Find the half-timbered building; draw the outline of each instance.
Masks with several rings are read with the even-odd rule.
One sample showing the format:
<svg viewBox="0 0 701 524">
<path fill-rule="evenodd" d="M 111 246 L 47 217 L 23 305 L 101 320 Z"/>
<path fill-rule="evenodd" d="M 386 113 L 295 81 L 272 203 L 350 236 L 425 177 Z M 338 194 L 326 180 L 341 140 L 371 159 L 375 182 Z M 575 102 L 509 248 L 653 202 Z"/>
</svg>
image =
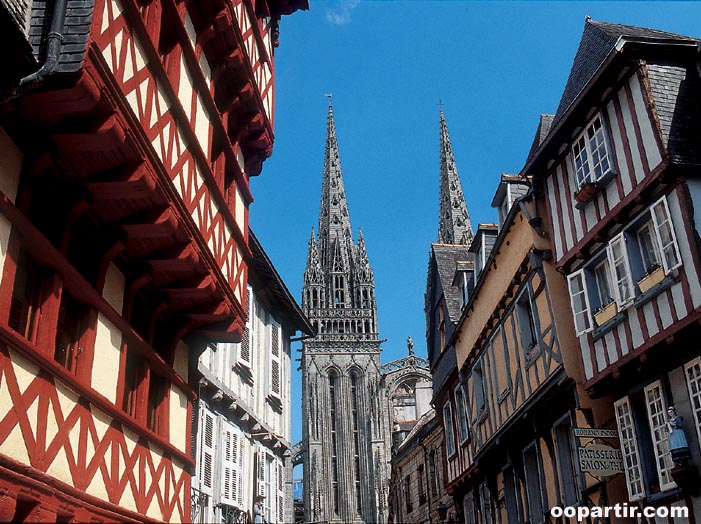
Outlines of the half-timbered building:
<svg viewBox="0 0 701 524">
<path fill-rule="evenodd" d="M 291 295 L 254 234 L 250 231 L 249 242 L 253 255 L 249 268 L 249 286 L 247 296 L 247 323 L 240 343 L 211 343 L 200 357 L 198 368 L 202 376 L 198 385 L 199 399 L 196 410 L 197 430 L 196 474 L 193 480 L 194 501 L 192 522 L 244 522 L 253 518 L 255 501 L 260 499 L 262 516 L 269 522 L 294 522 L 292 498 L 292 464 L 289 456 L 291 432 L 291 402 L 290 379 L 291 372 L 290 339 L 299 331 L 308 336 L 313 335 L 312 328 Z"/>
<path fill-rule="evenodd" d="M 580 469 L 576 457 L 578 443 L 573 428 L 586 428 L 611 418 L 611 407 L 582 398 L 580 363 L 576 356 L 576 340 L 571 330 L 565 282 L 552 263 L 549 244 L 537 216 L 527 179 L 503 174 L 492 204 L 499 211 L 499 224 L 480 225 L 470 248 L 475 260 L 475 282 L 454 332 L 447 344 L 454 347 L 459 378 L 452 393 L 452 402 L 444 404 L 444 413 L 454 412 L 452 421 L 444 414 L 449 477 L 447 487 L 461 511 L 465 523 L 550 523 L 550 508 L 557 506 L 591 505 L 605 499 L 603 487 Z M 453 463 L 462 465 L 451 475 Z"/>
<path fill-rule="evenodd" d="M 474 236 L 455 160 L 444 114 L 441 109 L 440 116 L 439 147 L 440 171 L 440 192 L 438 242 L 432 244 L 429 256 L 425 302 L 427 352 L 432 376 L 433 390 L 433 404 L 436 410 L 436 419 L 444 432 L 444 441 L 440 455 L 444 459 L 440 462 L 441 474 L 435 474 L 433 478 L 441 477 L 440 492 L 446 494 L 446 487 L 454 485 L 453 480 L 468 470 L 470 457 L 465 454 L 465 448 L 457 448 L 454 433 L 455 422 L 460 415 L 455 409 L 454 390 L 458 383 L 455 348 L 447 343 L 452 336 L 460 317 L 462 307 L 466 303 L 474 285 L 473 272 L 473 254 L 468 250 Z M 460 518 L 461 508 L 457 507 L 456 517 Z M 447 493 L 454 496 L 452 486 Z M 431 509 L 435 510 L 436 501 Z"/>
<path fill-rule="evenodd" d="M 279 16 L 307 6 L 304 0 L 228 0 L 196 1 L 160 0 L 57 0 L 53 2 L 1 1 L 0 6 L 3 72 L 0 91 L 0 521 L 68 521 L 173 522 L 190 521 L 190 481 L 194 466 L 190 437 L 192 402 L 197 393 L 196 357 L 209 341 L 239 341 L 246 324 L 247 274 L 252 252 L 248 244 L 249 177 L 257 175 L 273 144 L 273 49 L 277 43 Z"/>
<path fill-rule="evenodd" d="M 617 428 L 624 457 L 628 500 L 640 504 L 662 506 L 689 506 L 694 514 L 689 523 L 701 517 L 701 503 L 690 495 L 698 492 L 699 440 L 701 433 L 701 361 L 697 344 L 701 314 L 701 270 L 699 246 L 701 187 L 697 178 L 701 157 L 701 111 L 698 40 L 648 29 L 587 20 L 572 70 L 548 135 L 528 160 L 522 173 L 532 176 L 539 191 L 539 207 L 549 229 L 555 267 L 567 276 L 578 358 L 583 368 L 584 384 L 591 397 L 613 396 Z M 674 407 L 683 424 L 668 408 Z"/>
</svg>

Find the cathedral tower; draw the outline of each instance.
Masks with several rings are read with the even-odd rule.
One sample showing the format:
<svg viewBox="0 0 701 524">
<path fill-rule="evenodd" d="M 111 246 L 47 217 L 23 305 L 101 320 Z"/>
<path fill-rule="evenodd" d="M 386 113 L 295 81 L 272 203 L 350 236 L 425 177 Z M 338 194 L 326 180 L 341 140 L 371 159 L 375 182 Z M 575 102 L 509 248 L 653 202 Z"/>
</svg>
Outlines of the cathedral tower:
<svg viewBox="0 0 701 524">
<path fill-rule="evenodd" d="M 306 520 L 313 522 L 373 523 L 385 521 L 388 471 L 387 459 L 388 439 L 385 395 L 381 382 L 380 351 L 373 275 L 361 230 L 356 243 L 353 239 L 340 162 L 332 107 L 329 105 L 318 235 L 311 233 L 303 287 L 302 308 L 319 335 L 303 342 L 304 490 Z"/>
</svg>

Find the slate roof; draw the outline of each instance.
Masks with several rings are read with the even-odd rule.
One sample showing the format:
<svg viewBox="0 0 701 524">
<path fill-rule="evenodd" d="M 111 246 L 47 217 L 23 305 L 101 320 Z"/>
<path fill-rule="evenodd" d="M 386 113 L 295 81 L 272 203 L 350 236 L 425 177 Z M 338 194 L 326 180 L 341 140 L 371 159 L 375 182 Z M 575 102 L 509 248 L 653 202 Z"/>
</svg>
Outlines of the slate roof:
<svg viewBox="0 0 701 524">
<path fill-rule="evenodd" d="M 541 114 L 534 138 L 531 147 L 527 156 L 528 160 L 533 155 L 540 145 L 545 139 L 551 128 L 555 117 L 555 115 L 549 114 Z"/>
<path fill-rule="evenodd" d="M 249 229 L 249 246 L 253 255 L 249 277 L 251 284 L 259 295 L 266 297 L 271 304 L 271 309 L 275 312 L 279 312 L 289 320 L 289 327 L 299 330 L 308 335 L 315 335 L 314 329 L 296 301 L 291 294 L 255 235 Z"/>
<path fill-rule="evenodd" d="M 474 255 L 468 251 L 469 247 L 464 245 L 432 244 L 432 249 L 438 272 L 438 276 L 441 284 L 450 320 L 454 325 L 459 320 L 461 313 L 461 304 L 460 289 L 452 285 L 453 279 L 457 266 L 457 262 L 468 261 L 473 261 Z"/>
<path fill-rule="evenodd" d="M 639 27 L 601 22 L 587 18 L 581 41 L 573 62 L 573 65 L 555 116 L 552 124 L 557 123 L 591 79 L 621 38 L 640 41 L 681 41 L 694 42 L 696 39 L 663 31 Z"/>
</svg>

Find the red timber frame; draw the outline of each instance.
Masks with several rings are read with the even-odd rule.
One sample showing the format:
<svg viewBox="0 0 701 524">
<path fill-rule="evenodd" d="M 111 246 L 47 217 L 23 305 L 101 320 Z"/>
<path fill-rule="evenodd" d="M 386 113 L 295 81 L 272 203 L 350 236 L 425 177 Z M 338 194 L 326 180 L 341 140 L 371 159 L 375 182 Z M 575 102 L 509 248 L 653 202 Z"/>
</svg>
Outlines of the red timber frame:
<svg viewBox="0 0 701 524">
<path fill-rule="evenodd" d="M 88 48 L 82 70 L 74 76 L 56 76 L 39 88 L 0 105 L 0 126 L 24 155 L 16 200 L 0 193 L 0 211 L 12 226 L 0 286 L 0 520 L 111 521 L 190 521 L 190 478 L 194 465 L 189 434 L 194 389 L 174 368 L 177 343 L 185 337 L 194 347 L 206 340 L 238 340 L 245 324 L 244 304 L 250 251 L 248 245 L 249 176 L 257 175 L 272 148 L 273 48 L 278 24 L 270 4 L 286 15 L 304 3 L 243 0 L 96 0 Z M 94 352 L 98 315 L 110 322 L 122 338 L 115 400 L 104 397 L 93 386 Z M 20 333 L 11 317 L 21 263 L 28 258 L 40 271 L 41 291 L 35 299 L 36 325 Z M 68 295 L 86 312 L 74 352 L 60 363 L 54 355 L 63 296 Z M 178 388 L 187 398 L 187 433 L 181 446 L 174 446 L 169 424 L 170 387 Z M 102 295 L 109 267 L 116 267 L 124 277 L 124 300 L 121 310 Z M 153 400 L 148 388 L 157 378 L 163 394 Z M 127 371 L 128 355 L 135 355 L 137 367 Z M 159 413 L 159 422 L 151 421 L 151 403 Z M 9 446 L 20 446 L 18 454 L 5 452 Z M 129 405 L 123 400 L 133 392 Z"/>
</svg>

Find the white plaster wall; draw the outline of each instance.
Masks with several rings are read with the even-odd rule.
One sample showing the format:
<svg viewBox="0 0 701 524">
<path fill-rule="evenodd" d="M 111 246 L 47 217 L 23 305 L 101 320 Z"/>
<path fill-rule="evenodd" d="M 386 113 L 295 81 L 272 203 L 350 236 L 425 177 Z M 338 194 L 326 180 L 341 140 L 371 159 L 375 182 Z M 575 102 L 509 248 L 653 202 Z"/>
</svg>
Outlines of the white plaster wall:
<svg viewBox="0 0 701 524">
<path fill-rule="evenodd" d="M 188 403 L 186 395 L 176 386 L 171 384 L 169 400 L 170 408 L 169 418 L 170 424 L 169 431 L 171 444 L 186 454 L 187 414 L 187 409 Z"/>
<path fill-rule="evenodd" d="M 110 263 L 106 274 L 105 281 L 102 293 L 104 299 L 121 315 L 122 313 L 124 297 L 125 279 L 123 274 L 118 270 L 114 264 Z"/>
<path fill-rule="evenodd" d="M 116 404 L 116 393 L 119 374 L 120 352 L 122 337 L 120 330 L 99 312 L 98 316 L 92 374 L 92 385 L 93 389 L 100 393 L 112 402 Z"/>
</svg>

